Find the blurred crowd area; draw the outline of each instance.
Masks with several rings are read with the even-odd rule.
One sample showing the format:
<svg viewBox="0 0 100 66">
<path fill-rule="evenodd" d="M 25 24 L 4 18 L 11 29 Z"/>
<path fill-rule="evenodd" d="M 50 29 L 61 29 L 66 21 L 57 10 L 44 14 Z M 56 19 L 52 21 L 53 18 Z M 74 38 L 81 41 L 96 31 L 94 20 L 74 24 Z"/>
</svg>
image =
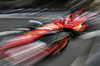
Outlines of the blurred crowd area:
<svg viewBox="0 0 100 66">
<path fill-rule="evenodd" d="M 3 7 L 69 7 L 73 5 L 73 7 L 77 6 L 78 5 L 85 6 L 89 6 L 91 3 L 91 6 L 98 6 L 100 2 L 100 0 L 0 0 L 0 6 Z"/>
<path fill-rule="evenodd" d="M 100 6 L 99 2 L 100 4 L 100 0 L 0 0 L 0 7 L 5 8 L 24 8 L 22 7 L 27 8 L 38 8 L 36 7 L 45 8 L 64 8 L 69 9 L 69 8 L 74 10 L 77 9 L 83 8 L 86 7 L 90 7 L 95 8 L 93 10 L 97 12 L 98 10 L 99 12 Z"/>
</svg>

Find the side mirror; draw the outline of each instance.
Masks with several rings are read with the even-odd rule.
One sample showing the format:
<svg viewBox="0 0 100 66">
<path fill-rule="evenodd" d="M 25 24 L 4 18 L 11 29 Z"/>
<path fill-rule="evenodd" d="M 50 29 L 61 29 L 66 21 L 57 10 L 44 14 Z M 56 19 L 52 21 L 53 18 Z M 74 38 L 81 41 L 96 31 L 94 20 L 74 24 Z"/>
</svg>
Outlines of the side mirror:
<svg viewBox="0 0 100 66">
<path fill-rule="evenodd" d="M 43 25 L 43 23 L 39 21 L 33 20 L 29 20 L 25 25 L 25 27 L 32 29 L 34 29 L 35 28 Z"/>
</svg>

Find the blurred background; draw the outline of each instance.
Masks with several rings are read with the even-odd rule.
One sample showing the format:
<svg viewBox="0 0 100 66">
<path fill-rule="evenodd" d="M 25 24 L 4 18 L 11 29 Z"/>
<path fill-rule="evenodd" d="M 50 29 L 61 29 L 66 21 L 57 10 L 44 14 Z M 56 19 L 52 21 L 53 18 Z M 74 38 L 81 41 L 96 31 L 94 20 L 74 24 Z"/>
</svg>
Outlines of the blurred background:
<svg viewBox="0 0 100 66">
<path fill-rule="evenodd" d="M 94 0 L 89 0 L 87 1 L 87 0 L 2 0 L 0 1 L 0 5 L 1 7 L 58 7 L 59 8 L 59 7 L 63 7 L 64 8 L 64 7 L 67 7 L 68 8 L 68 7 L 71 7 L 74 6 L 74 7 L 78 5 L 81 5 L 81 7 L 86 7 L 86 6 L 89 6 Z M 79 8 L 80 6 L 78 6 Z M 98 1 L 100 1 L 98 0 Z M 96 0 L 97 1 L 97 0 Z M 84 5 L 84 6 L 83 5 Z"/>
<path fill-rule="evenodd" d="M 73 12 L 82 8 L 89 8 L 85 11 L 88 12 L 90 12 L 92 14 L 99 14 L 100 12 L 100 0 L 0 0 L 0 32 L 3 31 L 12 29 L 14 27 L 23 27 L 27 25 L 29 20 L 36 20 L 40 21 L 44 23 L 47 23 L 52 22 L 51 18 L 56 18 L 63 17 Z M 43 60 L 35 65 L 33 66 L 100 66 L 100 35 L 99 37 L 100 29 L 100 17 L 93 19 L 86 22 L 86 23 L 90 25 L 86 30 L 86 32 L 90 32 L 97 31 L 93 36 L 94 36 L 94 37 L 86 39 L 87 38 L 83 38 L 83 39 L 79 37 L 70 41 L 68 45 L 60 55 L 52 56 L 54 57 L 49 57 Z M 0 41 L 2 41 L 4 37 L 0 37 Z M 92 36 L 91 34 L 87 34 L 90 35 Z M 97 34 L 99 35 L 96 35 Z"/>
</svg>

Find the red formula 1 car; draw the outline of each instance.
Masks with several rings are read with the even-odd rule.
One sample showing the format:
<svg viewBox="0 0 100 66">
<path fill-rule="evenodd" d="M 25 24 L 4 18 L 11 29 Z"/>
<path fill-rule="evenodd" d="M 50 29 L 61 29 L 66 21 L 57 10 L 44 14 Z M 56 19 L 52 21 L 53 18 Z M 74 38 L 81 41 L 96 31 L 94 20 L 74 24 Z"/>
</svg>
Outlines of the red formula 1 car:
<svg viewBox="0 0 100 66">
<path fill-rule="evenodd" d="M 35 64 L 49 55 L 54 55 L 61 51 L 68 43 L 68 42 L 72 36 L 74 32 L 79 32 L 84 31 L 84 29 L 89 25 L 85 24 L 83 25 L 84 21 L 85 22 L 94 16 L 93 14 L 93 16 L 89 16 L 88 13 L 84 13 L 78 14 L 80 12 L 85 9 L 81 9 L 83 10 L 80 10 L 66 16 L 66 17 L 58 19 L 51 19 L 54 21 L 51 23 L 47 24 L 37 27 L 30 31 L 25 32 L 22 34 L 11 38 L 7 38 L 10 40 L 6 40 L 1 44 L 0 49 L 0 66 L 26 66 L 33 65 Z"/>
</svg>

